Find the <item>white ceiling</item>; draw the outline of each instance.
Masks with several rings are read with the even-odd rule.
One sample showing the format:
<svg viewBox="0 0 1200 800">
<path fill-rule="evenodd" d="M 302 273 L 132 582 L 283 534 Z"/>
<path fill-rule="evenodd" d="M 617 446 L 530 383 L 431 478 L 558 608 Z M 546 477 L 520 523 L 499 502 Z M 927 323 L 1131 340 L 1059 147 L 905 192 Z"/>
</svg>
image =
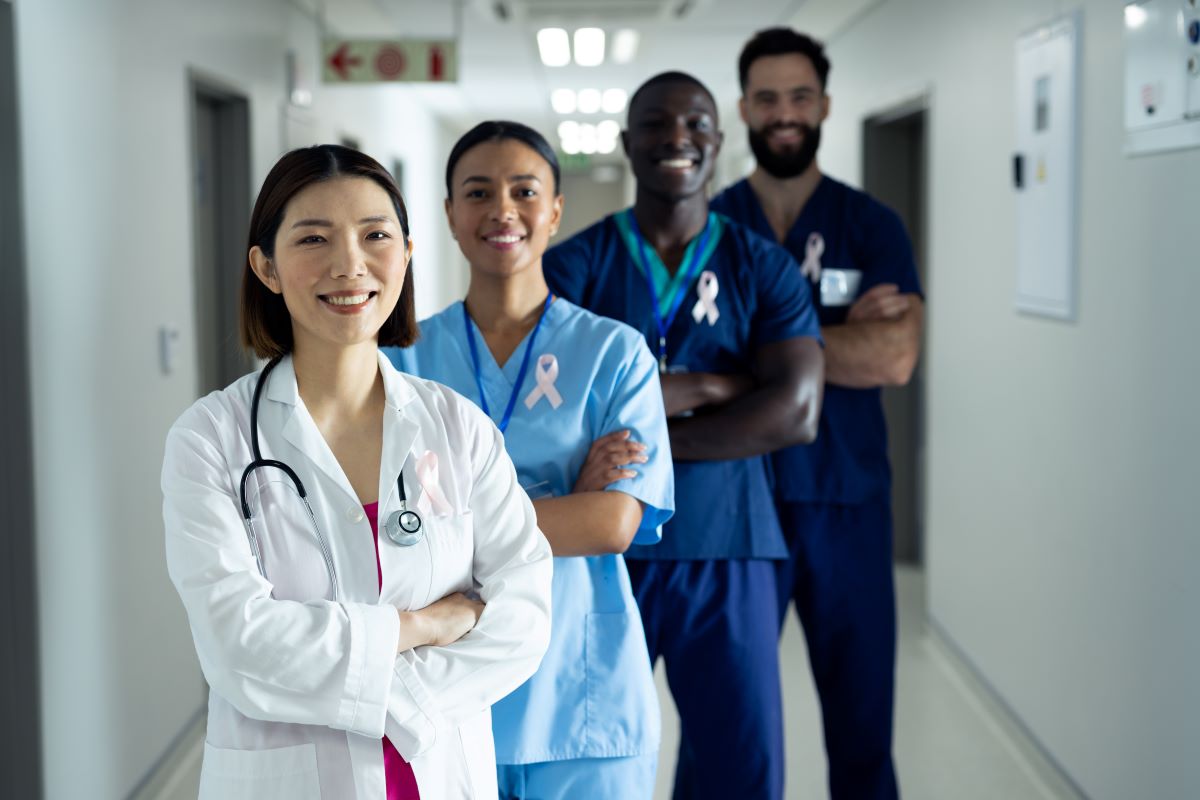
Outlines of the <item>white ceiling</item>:
<svg viewBox="0 0 1200 800">
<path fill-rule="evenodd" d="M 663 70 L 680 69 L 691 73 L 706 83 L 718 99 L 725 115 L 731 113 L 738 94 L 736 59 L 745 40 L 760 28 L 783 24 L 802 27 L 820 37 L 829 37 L 881 0 L 462 0 L 291 0 L 324 18 L 327 35 L 351 38 L 459 37 L 459 84 L 420 87 L 420 96 L 436 113 L 464 126 L 486 118 L 514 118 L 538 128 L 552 140 L 560 117 L 550 109 L 550 92 L 557 88 L 622 88 L 631 93 L 643 80 Z M 537 53 L 536 30 L 551 26 L 570 28 L 588 26 L 603 27 L 610 38 L 620 28 L 634 28 L 641 34 L 636 57 L 631 64 L 551 68 L 543 66 Z M 575 115 L 572 119 L 597 121 L 605 115 Z"/>
</svg>

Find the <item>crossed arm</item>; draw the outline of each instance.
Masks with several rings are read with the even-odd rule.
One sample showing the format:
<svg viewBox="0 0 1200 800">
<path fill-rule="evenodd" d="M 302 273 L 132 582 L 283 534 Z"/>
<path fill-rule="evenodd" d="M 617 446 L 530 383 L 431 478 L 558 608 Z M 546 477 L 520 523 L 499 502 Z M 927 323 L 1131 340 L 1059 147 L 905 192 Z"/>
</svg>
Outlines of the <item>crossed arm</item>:
<svg viewBox="0 0 1200 800">
<path fill-rule="evenodd" d="M 796 337 L 759 346 L 752 355 L 749 375 L 719 375 L 700 373 L 661 376 L 669 423 L 672 452 L 676 460 L 719 460 L 751 457 L 791 445 L 810 442 L 816 437 L 824 380 L 824 357 L 816 338 Z M 686 410 L 702 410 L 699 414 L 686 418 L 672 417 Z"/>
<path fill-rule="evenodd" d="M 924 310 L 921 298 L 915 294 L 899 294 L 896 284 L 881 284 L 864 293 L 851 308 L 844 324 L 824 326 L 821 332 L 826 344 L 826 380 L 830 383 L 851 388 L 870 388 L 880 386 L 899 386 L 908 383 L 918 358 Z"/>
</svg>

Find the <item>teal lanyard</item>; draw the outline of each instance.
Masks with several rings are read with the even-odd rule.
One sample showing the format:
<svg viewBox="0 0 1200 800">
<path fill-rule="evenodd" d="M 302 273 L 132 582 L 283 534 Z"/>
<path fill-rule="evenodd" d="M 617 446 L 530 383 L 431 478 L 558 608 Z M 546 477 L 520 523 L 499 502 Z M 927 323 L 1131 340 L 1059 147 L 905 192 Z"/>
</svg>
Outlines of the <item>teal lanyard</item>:
<svg viewBox="0 0 1200 800">
<path fill-rule="evenodd" d="M 668 367 L 667 350 L 667 333 L 678 312 L 699 267 L 705 250 L 711 226 L 706 222 L 698 246 L 694 248 L 690 264 L 686 267 L 683 281 L 665 317 L 660 312 L 658 299 L 654 284 L 647 242 L 640 230 L 634 214 L 630 212 L 628 216 L 631 231 L 637 243 L 642 260 L 643 273 L 646 279 L 656 326 L 658 333 L 658 356 L 660 372 L 666 373 Z"/>
<path fill-rule="evenodd" d="M 542 311 L 526 345 L 518 375 L 503 415 L 498 427 L 501 432 L 505 432 L 511 420 L 516 401 L 527 373 L 535 339 L 554 296 L 552 293 L 547 296 Z M 490 419 L 491 415 L 482 381 L 481 366 L 470 316 L 464 301 L 463 306 L 464 324 L 471 357 L 482 410 Z"/>
</svg>

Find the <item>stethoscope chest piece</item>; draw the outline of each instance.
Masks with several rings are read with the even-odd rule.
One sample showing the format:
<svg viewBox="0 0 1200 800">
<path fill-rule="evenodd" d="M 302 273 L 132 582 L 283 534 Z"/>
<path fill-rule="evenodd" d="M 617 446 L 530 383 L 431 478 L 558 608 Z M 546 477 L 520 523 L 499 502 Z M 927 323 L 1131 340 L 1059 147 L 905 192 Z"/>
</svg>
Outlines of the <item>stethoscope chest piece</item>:
<svg viewBox="0 0 1200 800">
<path fill-rule="evenodd" d="M 414 511 L 407 509 L 406 504 L 402 502 L 401 508 L 391 513 L 384 526 L 386 535 L 397 545 L 406 547 L 418 544 L 424 537 L 423 527 L 421 517 Z"/>
</svg>

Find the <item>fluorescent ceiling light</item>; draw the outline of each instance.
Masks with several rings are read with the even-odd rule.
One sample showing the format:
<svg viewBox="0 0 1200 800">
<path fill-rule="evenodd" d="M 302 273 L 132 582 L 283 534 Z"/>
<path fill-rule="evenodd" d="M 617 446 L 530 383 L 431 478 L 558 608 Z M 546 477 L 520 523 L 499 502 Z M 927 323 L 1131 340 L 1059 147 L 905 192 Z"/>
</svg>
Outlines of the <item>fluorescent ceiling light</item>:
<svg viewBox="0 0 1200 800">
<path fill-rule="evenodd" d="M 603 92 L 601 107 L 605 113 L 616 114 L 621 113 L 625 108 L 627 100 L 627 94 L 623 89 L 615 88 L 610 88 Z"/>
<path fill-rule="evenodd" d="M 579 150 L 581 153 L 589 155 L 594 154 L 598 151 L 598 143 L 594 140 L 581 139 L 579 143 Z"/>
<path fill-rule="evenodd" d="M 580 66 L 597 66 L 603 63 L 605 50 L 605 35 L 603 30 L 599 28 L 579 28 L 574 31 L 574 55 L 575 63 Z"/>
<path fill-rule="evenodd" d="M 575 155 L 580 153 L 580 145 L 578 139 L 573 139 L 569 140 L 563 140 L 561 143 L 561 148 L 564 153 L 570 155 Z"/>
<path fill-rule="evenodd" d="M 1144 25 L 1148 16 L 1147 11 L 1140 4 L 1129 4 L 1124 7 L 1124 18 L 1126 27 L 1130 29 L 1137 29 Z"/>
<path fill-rule="evenodd" d="M 575 90 L 562 88 L 553 91 L 551 97 L 551 105 L 555 112 L 561 114 L 571 114 L 576 110 L 577 104 Z"/>
<path fill-rule="evenodd" d="M 613 38 L 611 52 L 611 58 L 617 64 L 625 64 L 630 62 L 635 58 L 639 37 L 638 31 L 631 29 L 623 29 L 616 32 Z"/>
<path fill-rule="evenodd" d="M 557 132 L 561 140 L 578 138 L 579 134 L 579 124 L 572 120 L 566 120 L 558 125 Z"/>
<path fill-rule="evenodd" d="M 609 154 L 615 151 L 617 143 L 615 139 L 608 139 L 600 138 L 597 143 L 597 152 L 601 154 Z"/>
<path fill-rule="evenodd" d="M 599 111 L 602 101 L 599 89 L 580 89 L 580 114 L 594 114 Z"/>
<path fill-rule="evenodd" d="M 547 66 L 553 67 L 566 66 L 570 61 L 570 49 L 568 36 L 566 30 L 561 28 L 545 28 L 538 31 L 537 38 L 539 52 L 542 62 Z"/>
<path fill-rule="evenodd" d="M 620 133 L 620 126 L 615 120 L 607 119 L 597 124 L 596 128 L 597 132 L 597 136 L 601 139 L 610 139 L 615 141 L 618 137 Z"/>
<path fill-rule="evenodd" d="M 593 114 L 600 111 L 602 104 L 602 97 L 601 92 L 597 89 L 581 89 L 578 93 L 578 109 L 580 113 L 589 114 Z"/>
</svg>

